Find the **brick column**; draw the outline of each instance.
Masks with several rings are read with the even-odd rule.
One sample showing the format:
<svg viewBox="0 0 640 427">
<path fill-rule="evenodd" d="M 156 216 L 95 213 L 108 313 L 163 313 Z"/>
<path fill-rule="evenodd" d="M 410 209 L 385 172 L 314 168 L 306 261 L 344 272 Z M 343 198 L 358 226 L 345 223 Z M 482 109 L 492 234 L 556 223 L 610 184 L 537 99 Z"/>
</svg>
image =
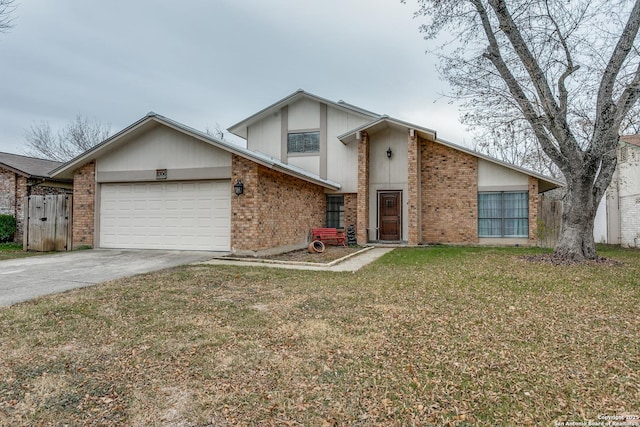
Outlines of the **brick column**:
<svg viewBox="0 0 640 427">
<path fill-rule="evenodd" d="M 358 146 L 358 185 L 357 208 L 357 244 L 362 245 L 368 243 L 368 237 L 367 230 L 369 223 L 369 140 L 367 132 L 362 132 L 359 140 L 357 140 Z"/>
<path fill-rule="evenodd" d="M 95 161 L 91 161 L 74 172 L 73 197 L 73 236 L 72 249 L 76 249 L 82 246 L 89 246 L 93 247 L 94 243 L 95 225 L 95 205 L 96 191 L 95 168 Z"/>
<path fill-rule="evenodd" d="M 537 244 L 538 208 L 539 195 L 538 190 L 538 179 L 533 177 L 529 176 L 528 180 L 529 202 L 529 244 L 534 246 Z"/>
<path fill-rule="evenodd" d="M 420 241 L 419 233 L 420 231 L 420 220 L 419 215 L 420 211 L 419 207 L 420 203 L 419 164 L 419 151 L 418 137 L 414 132 L 416 131 L 410 130 L 408 133 L 408 138 L 407 143 L 408 151 L 407 155 L 408 159 L 408 190 L 407 194 L 408 200 L 408 245 L 417 245 Z"/>
<path fill-rule="evenodd" d="M 261 248 L 259 246 L 260 242 L 255 241 L 261 237 L 259 232 L 261 197 L 259 190 L 258 165 L 255 163 L 234 154 L 232 157 L 232 176 L 230 188 L 231 198 L 231 218 L 230 245 L 232 252 L 236 252 L 240 250 Z M 237 181 L 241 181 L 244 185 L 244 193 L 240 196 L 235 195 L 233 187 Z"/>
</svg>

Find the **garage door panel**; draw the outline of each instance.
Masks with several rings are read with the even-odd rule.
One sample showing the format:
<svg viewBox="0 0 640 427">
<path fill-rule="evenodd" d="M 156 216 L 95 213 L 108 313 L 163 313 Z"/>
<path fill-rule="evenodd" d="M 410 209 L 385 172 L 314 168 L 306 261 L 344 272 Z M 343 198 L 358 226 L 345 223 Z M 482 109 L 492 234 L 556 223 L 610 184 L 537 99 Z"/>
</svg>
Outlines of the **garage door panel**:
<svg viewBox="0 0 640 427">
<path fill-rule="evenodd" d="M 101 184 L 100 222 L 100 246 L 108 248 L 190 249 L 195 250 L 229 250 L 230 222 L 230 181 L 181 182 L 162 182 L 127 184 Z"/>
</svg>

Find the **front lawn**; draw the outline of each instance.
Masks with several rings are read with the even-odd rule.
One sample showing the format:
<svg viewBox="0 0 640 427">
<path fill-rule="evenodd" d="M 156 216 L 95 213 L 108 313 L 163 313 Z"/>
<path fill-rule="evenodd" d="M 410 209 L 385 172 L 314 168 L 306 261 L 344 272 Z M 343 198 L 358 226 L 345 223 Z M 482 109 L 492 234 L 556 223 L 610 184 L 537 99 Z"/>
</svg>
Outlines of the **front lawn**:
<svg viewBox="0 0 640 427">
<path fill-rule="evenodd" d="M 640 416 L 640 251 L 603 248 L 600 254 L 621 262 L 614 265 L 580 265 L 560 266 L 524 261 L 520 257 L 539 250 L 435 247 L 396 250 L 355 274 L 222 266 L 188 266 L 118 281 L 0 309 L 0 425 L 135 425 L 200 426 L 265 425 L 269 426 L 470 425 L 559 425 L 563 422 L 601 422 L 601 417 Z"/>
</svg>

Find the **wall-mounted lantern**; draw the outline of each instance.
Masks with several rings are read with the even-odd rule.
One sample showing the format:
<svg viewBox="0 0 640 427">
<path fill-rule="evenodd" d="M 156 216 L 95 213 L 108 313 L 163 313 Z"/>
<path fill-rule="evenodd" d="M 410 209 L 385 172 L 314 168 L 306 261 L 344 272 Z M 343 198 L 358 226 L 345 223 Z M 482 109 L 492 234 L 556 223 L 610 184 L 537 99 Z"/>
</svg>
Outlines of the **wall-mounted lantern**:
<svg viewBox="0 0 640 427">
<path fill-rule="evenodd" d="M 236 196 L 240 196 L 244 191 L 244 186 L 242 182 L 243 181 L 237 180 L 233 187 L 234 189 L 234 194 L 235 192 Z"/>
<path fill-rule="evenodd" d="M 387 158 L 390 159 L 391 159 L 392 155 L 392 151 L 390 147 L 389 147 L 386 152 Z"/>
</svg>

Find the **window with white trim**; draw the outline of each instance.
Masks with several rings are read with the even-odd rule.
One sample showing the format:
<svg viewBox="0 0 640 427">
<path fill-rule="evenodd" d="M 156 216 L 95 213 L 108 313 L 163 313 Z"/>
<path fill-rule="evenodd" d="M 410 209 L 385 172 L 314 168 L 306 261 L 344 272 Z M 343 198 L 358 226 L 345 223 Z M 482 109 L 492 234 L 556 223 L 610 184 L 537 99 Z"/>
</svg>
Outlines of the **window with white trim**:
<svg viewBox="0 0 640 427">
<path fill-rule="evenodd" d="M 478 237 L 528 237 L 529 231 L 529 202 L 528 192 L 482 192 L 478 194 Z"/>
</svg>

